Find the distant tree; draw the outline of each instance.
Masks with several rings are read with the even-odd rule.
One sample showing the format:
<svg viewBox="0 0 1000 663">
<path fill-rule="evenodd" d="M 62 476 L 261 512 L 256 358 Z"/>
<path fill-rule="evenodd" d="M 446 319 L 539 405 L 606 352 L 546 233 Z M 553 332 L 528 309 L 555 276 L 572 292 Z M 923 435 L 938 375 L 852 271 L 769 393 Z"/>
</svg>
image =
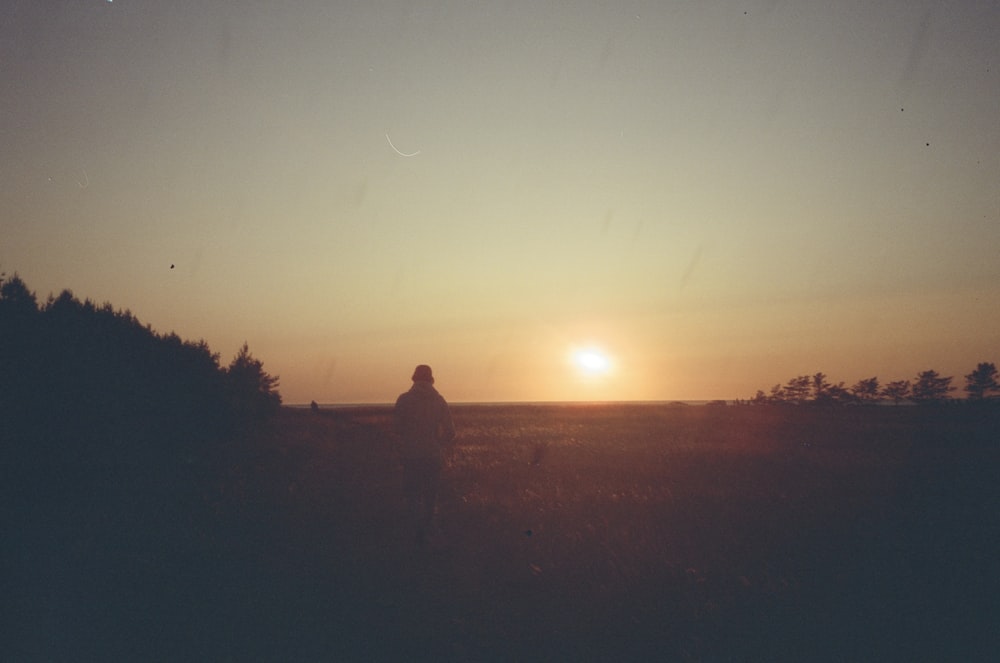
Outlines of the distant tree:
<svg viewBox="0 0 1000 663">
<path fill-rule="evenodd" d="M 872 403 L 878 400 L 880 392 L 879 387 L 879 381 L 877 377 L 870 377 L 872 378 L 863 379 L 854 384 L 850 389 L 850 392 L 859 403 Z"/>
<path fill-rule="evenodd" d="M 38 358 L 44 354 L 46 349 L 41 339 L 40 318 L 35 297 L 16 273 L 7 279 L 6 274 L 0 274 L 0 453 L 8 442 L 21 436 L 20 424 L 28 418 L 28 405 L 35 399 L 36 386 L 41 380 L 38 364 Z M 0 458 L 0 467 L 5 463 Z"/>
<path fill-rule="evenodd" d="M 281 403 L 281 397 L 277 389 L 279 382 L 278 376 L 272 376 L 263 370 L 263 363 L 251 355 L 246 341 L 226 370 L 228 391 L 231 405 L 238 414 L 252 418 L 264 418 L 276 412 Z"/>
<path fill-rule="evenodd" d="M 843 405 L 852 403 L 857 400 L 852 393 L 845 387 L 843 381 L 836 384 L 827 386 L 823 393 L 822 400 L 819 402 L 830 404 Z"/>
<path fill-rule="evenodd" d="M 946 400 L 949 392 L 955 389 L 951 385 L 952 377 L 943 377 L 933 370 L 927 370 L 918 374 L 917 378 L 912 387 L 911 394 L 914 401 L 925 404 L 939 402 Z"/>
<path fill-rule="evenodd" d="M 823 402 L 827 400 L 827 393 L 831 385 L 827 380 L 827 376 L 823 372 L 818 372 L 812 376 L 812 397 L 815 402 Z"/>
<path fill-rule="evenodd" d="M 0 275 L 0 316 L 21 316 L 33 314 L 38 312 L 37 300 L 34 294 L 28 288 L 24 281 L 16 273 L 8 279 L 5 275 Z"/>
<path fill-rule="evenodd" d="M 896 406 L 902 401 L 908 399 L 911 393 L 911 384 L 909 380 L 900 380 L 890 382 L 881 390 L 881 395 L 886 398 L 893 401 Z"/>
<path fill-rule="evenodd" d="M 801 404 L 807 401 L 812 390 L 813 379 L 809 376 L 803 375 L 790 379 L 784 387 L 785 400 L 792 403 Z"/>
<path fill-rule="evenodd" d="M 824 405 L 841 405 L 849 403 L 853 400 L 851 393 L 845 388 L 843 381 L 835 384 L 828 381 L 826 374 L 819 372 L 812 376 L 811 383 L 812 397 L 812 401 L 817 404 Z"/>
<path fill-rule="evenodd" d="M 787 401 L 787 396 L 784 387 L 779 384 L 775 384 L 771 389 L 767 399 L 769 403 L 783 403 Z"/>
<path fill-rule="evenodd" d="M 981 400 L 996 392 L 1000 392 L 1000 382 L 998 382 L 998 372 L 996 366 L 992 363 L 983 362 L 978 364 L 975 370 L 965 376 L 966 384 L 964 389 L 967 393 L 970 400 Z"/>
</svg>

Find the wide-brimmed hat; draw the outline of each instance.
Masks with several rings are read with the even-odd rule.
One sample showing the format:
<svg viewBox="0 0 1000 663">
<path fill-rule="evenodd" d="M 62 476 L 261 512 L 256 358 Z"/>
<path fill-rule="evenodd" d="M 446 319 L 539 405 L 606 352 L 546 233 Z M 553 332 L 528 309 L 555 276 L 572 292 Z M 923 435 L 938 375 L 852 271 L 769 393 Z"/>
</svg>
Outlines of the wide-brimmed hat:
<svg viewBox="0 0 1000 663">
<path fill-rule="evenodd" d="M 421 381 L 422 382 L 434 383 L 434 379 L 431 367 L 427 365 L 418 365 L 413 373 L 412 380 L 415 382 Z"/>
</svg>

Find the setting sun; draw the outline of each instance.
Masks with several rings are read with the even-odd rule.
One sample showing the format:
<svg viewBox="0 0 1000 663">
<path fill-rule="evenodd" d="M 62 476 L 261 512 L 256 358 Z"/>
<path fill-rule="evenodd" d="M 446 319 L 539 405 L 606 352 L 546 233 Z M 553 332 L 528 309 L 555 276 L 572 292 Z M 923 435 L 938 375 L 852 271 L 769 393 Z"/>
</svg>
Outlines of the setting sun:
<svg viewBox="0 0 1000 663">
<path fill-rule="evenodd" d="M 571 359 L 574 366 L 582 373 L 589 376 L 597 376 L 606 374 L 610 371 L 612 363 L 610 358 L 603 350 L 593 347 L 588 347 L 574 350 L 571 354 Z"/>
</svg>

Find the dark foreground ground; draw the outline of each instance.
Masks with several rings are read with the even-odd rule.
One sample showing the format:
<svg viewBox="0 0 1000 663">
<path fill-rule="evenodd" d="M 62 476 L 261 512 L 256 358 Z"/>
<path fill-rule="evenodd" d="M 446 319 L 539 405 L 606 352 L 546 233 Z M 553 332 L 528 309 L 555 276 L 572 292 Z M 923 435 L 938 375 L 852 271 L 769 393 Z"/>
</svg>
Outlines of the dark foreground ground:
<svg viewBox="0 0 1000 663">
<path fill-rule="evenodd" d="M 139 492 L 61 492 L 5 510 L 3 660 L 414 661 L 599 660 L 786 661 L 993 661 L 1000 655 L 1000 498 L 1000 440 L 995 413 L 965 409 L 606 406 L 455 407 L 460 438 L 448 464 L 439 512 L 442 535 L 427 545 L 416 545 L 404 517 L 399 469 L 386 431 L 387 411 L 319 412 L 284 410 L 275 422 L 245 437 L 236 460 L 212 471 L 196 495 L 133 486 Z"/>
</svg>

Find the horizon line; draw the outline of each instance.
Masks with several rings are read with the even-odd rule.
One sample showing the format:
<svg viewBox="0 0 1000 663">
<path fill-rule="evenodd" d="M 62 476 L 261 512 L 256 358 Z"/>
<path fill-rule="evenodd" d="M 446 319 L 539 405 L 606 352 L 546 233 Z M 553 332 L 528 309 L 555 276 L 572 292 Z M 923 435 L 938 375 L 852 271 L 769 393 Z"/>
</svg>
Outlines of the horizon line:
<svg viewBox="0 0 1000 663">
<path fill-rule="evenodd" d="M 467 401 L 457 400 L 447 402 L 452 406 L 464 406 L 545 405 L 595 405 L 618 404 L 666 404 L 698 405 L 713 403 L 723 403 L 730 404 L 743 399 L 654 399 L 646 400 L 612 399 L 610 400 L 520 400 L 498 401 Z M 385 401 L 381 402 L 333 402 L 323 403 L 317 402 L 318 408 L 361 407 L 393 406 L 396 401 Z M 311 407 L 311 402 L 303 403 L 282 403 L 286 407 Z"/>
</svg>

